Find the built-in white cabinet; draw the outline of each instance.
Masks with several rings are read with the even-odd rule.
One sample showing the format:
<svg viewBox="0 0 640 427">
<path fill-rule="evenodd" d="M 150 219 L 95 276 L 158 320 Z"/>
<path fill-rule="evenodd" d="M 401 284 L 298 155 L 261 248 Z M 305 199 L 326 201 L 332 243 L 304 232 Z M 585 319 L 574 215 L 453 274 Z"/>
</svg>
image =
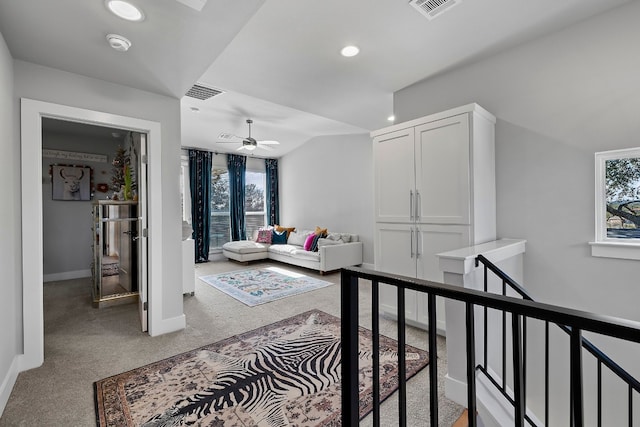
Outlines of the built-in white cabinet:
<svg viewBox="0 0 640 427">
<path fill-rule="evenodd" d="M 372 132 L 374 160 L 375 212 L 375 264 L 376 270 L 440 282 L 444 280 L 435 254 L 495 239 L 495 174 L 494 131 L 495 117 L 476 104 L 472 104 Z M 405 315 L 408 323 L 423 327 L 428 324 L 427 296 L 407 290 Z M 381 311 L 392 316 L 397 316 L 396 289 L 383 285 L 380 291 Z M 444 307 L 443 301 L 438 300 L 436 309 L 437 327 L 441 334 L 446 330 Z"/>
</svg>

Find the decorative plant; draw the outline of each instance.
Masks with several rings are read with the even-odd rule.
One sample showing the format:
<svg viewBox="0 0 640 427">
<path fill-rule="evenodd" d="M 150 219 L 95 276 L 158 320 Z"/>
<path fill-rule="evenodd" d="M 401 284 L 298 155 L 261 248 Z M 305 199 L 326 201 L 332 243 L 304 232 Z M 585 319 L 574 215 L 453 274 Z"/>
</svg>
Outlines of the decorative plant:
<svg viewBox="0 0 640 427">
<path fill-rule="evenodd" d="M 133 198 L 132 189 L 132 182 L 131 169 L 129 165 L 128 164 L 124 166 L 124 200 L 132 200 Z"/>
</svg>

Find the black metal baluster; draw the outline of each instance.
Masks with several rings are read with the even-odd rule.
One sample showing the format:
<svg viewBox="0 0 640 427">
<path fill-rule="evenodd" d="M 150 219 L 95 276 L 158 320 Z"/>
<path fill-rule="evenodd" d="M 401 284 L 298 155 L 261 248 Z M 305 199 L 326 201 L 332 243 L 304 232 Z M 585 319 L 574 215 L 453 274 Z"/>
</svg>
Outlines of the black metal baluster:
<svg viewBox="0 0 640 427">
<path fill-rule="evenodd" d="M 399 394 L 398 398 L 399 412 L 399 427 L 406 427 L 407 418 L 406 417 L 406 399 L 407 395 L 406 388 L 406 361 L 405 357 L 406 343 L 405 331 L 406 327 L 405 316 L 405 289 L 398 285 L 397 292 L 398 311 L 397 315 L 398 319 L 398 362 Z"/>
<path fill-rule="evenodd" d="M 380 427 L 380 372 L 379 349 L 380 332 L 379 329 L 379 282 L 373 279 L 372 284 L 372 349 L 373 389 L 373 423 L 374 427 Z"/>
<path fill-rule="evenodd" d="M 502 314 L 502 375 L 502 387 L 505 391 L 507 387 L 506 354 L 506 313 L 503 309 Z M 506 283 L 503 279 L 502 284 L 502 295 L 506 297 Z"/>
<path fill-rule="evenodd" d="M 597 426 L 600 427 L 602 426 L 602 364 L 601 360 L 598 360 L 597 369 Z"/>
<path fill-rule="evenodd" d="M 526 396 L 527 386 L 526 388 L 527 380 L 527 317 L 523 316 L 522 323 L 522 358 L 523 362 L 522 375 L 522 398 L 525 410 L 524 415 L 526 417 Z"/>
<path fill-rule="evenodd" d="M 519 315 L 512 313 L 512 345 L 514 377 L 514 401 L 515 417 L 514 422 L 516 427 L 524 427 L 524 418 L 526 409 L 524 399 L 523 357 L 522 350 L 521 319 Z"/>
<path fill-rule="evenodd" d="M 358 278 L 344 270 L 341 271 L 341 329 L 342 373 L 342 425 L 347 426 L 356 426 L 359 422 L 359 375 L 358 356 L 359 352 L 358 339 Z"/>
<path fill-rule="evenodd" d="M 465 302 L 466 312 L 466 339 L 467 361 L 467 390 L 468 427 L 477 427 L 476 410 L 476 389 L 475 366 L 475 330 L 474 307 L 473 303 Z"/>
<path fill-rule="evenodd" d="M 628 411 L 629 423 L 629 427 L 633 427 L 633 396 L 632 394 L 633 390 L 631 385 L 629 385 L 628 388 Z"/>
<path fill-rule="evenodd" d="M 488 310 L 486 306 L 484 306 L 484 335 L 483 339 L 484 343 L 483 356 L 483 362 L 485 370 L 487 369 L 488 365 L 488 325 L 487 327 L 488 321 Z M 484 265 L 484 292 L 487 293 L 488 291 L 488 269 L 486 265 Z"/>
<path fill-rule="evenodd" d="M 572 422 L 571 425 L 575 427 L 582 427 L 584 419 L 583 416 L 584 412 L 583 403 L 582 376 L 582 339 L 581 330 L 575 326 L 571 328 L 570 351 L 571 405 Z"/>
<path fill-rule="evenodd" d="M 545 346 L 544 344 L 545 352 L 545 426 L 549 427 L 549 323 L 547 320 L 545 323 Z"/>
<path fill-rule="evenodd" d="M 436 296 L 432 293 L 428 293 L 428 325 L 429 331 L 428 329 L 429 366 L 430 396 L 430 426 L 438 426 L 438 387 L 437 364 L 437 339 L 436 300 Z"/>
</svg>

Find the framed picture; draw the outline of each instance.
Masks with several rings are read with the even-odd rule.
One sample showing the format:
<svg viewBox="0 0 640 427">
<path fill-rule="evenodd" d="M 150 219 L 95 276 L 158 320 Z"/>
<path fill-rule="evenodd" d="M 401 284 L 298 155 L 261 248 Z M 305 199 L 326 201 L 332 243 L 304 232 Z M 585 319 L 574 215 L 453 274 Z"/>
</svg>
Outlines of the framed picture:
<svg viewBox="0 0 640 427">
<path fill-rule="evenodd" d="M 90 167 L 84 166 L 56 165 L 51 165 L 52 187 L 52 200 L 87 201 L 91 200 L 91 179 L 92 171 Z"/>
</svg>

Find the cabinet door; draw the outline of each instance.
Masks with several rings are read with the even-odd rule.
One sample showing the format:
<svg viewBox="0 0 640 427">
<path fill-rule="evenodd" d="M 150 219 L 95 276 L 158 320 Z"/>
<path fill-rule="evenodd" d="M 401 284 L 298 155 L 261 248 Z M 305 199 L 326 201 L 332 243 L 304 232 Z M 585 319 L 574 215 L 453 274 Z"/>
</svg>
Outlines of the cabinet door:
<svg viewBox="0 0 640 427">
<path fill-rule="evenodd" d="M 470 245 L 470 227 L 457 225 L 421 225 L 417 226 L 417 277 L 423 279 L 441 283 L 445 280 L 443 274 L 439 267 L 439 262 L 436 254 L 465 247 Z M 422 325 L 428 325 L 428 298 L 426 294 L 421 294 L 417 296 L 416 311 L 416 321 Z M 444 300 L 438 296 L 436 304 L 437 329 L 442 332 L 446 330 L 445 319 L 445 307 Z"/>
<path fill-rule="evenodd" d="M 378 136 L 373 139 L 374 174 L 375 184 L 375 221 L 380 222 L 412 222 L 415 209 L 415 189 L 414 144 L 414 127 Z"/>
<path fill-rule="evenodd" d="M 376 227 L 375 246 L 375 267 L 378 271 L 412 277 L 416 277 L 416 263 L 415 252 L 417 237 L 414 226 L 407 224 L 392 224 L 378 223 Z M 388 285 L 380 284 L 380 310 L 393 316 L 397 316 L 397 288 Z M 414 291 L 405 291 L 405 314 L 407 319 L 412 320 L 416 319 Z"/>
<path fill-rule="evenodd" d="M 418 209 L 418 218 L 416 222 L 438 224 L 470 224 L 470 148 L 469 117 L 467 113 L 432 122 L 415 128 L 416 147 L 416 185 Z"/>
</svg>

